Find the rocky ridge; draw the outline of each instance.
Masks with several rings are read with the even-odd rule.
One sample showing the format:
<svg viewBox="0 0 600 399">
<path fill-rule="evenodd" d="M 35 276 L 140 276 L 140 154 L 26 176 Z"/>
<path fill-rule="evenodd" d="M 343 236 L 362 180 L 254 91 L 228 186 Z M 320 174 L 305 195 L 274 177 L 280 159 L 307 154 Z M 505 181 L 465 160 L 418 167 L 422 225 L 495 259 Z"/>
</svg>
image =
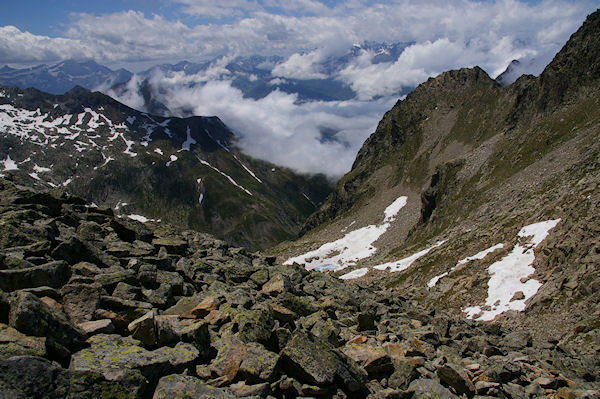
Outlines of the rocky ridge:
<svg viewBox="0 0 600 399">
<path fill-rule="evenodd" d="M 591 398 L 599 394 L 596 380 L 600 366 L 596 358 L 583 355 L 581 346 L 554 340 L 537 340 L 526 332 L 496 323 L 473 322 L 441 310 L 429 310 L 397 289 L 379 289 L 343 281 L 323 273 L 309 272 L 299 265 L 281 266 L 273 258 L 230 246 L 206 234 L 188 231 L 180 233 L 163 223 L 143 223 L 115 216 L 111 208 L 91 206 L 81 199 L 57 190 L 43 193 L 0 178 L 0 379 L 0 398 L 76 398 L 99 397 L 140 398 L 204 397 L 223 398 L 247 397 L 428 398 L 486 397 L 519 398 L 550 396 L 558 398 Z"/>
</svg>

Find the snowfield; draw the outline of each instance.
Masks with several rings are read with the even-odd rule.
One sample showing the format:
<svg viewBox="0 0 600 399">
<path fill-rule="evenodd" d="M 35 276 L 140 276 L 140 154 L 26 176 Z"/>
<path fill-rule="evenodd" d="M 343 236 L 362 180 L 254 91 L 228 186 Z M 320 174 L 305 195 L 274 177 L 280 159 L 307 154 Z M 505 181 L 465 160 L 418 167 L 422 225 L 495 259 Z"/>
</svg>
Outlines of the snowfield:
<svg viewBox="0 0 600 399">
<path fill-rule="evenodd" d="M 488 295 L 484 306 L 472 306 L 464 308 L 463 312 L 467 314 L 467 318 L 485 321 L 493 320 L 498 315 L 509 310 L 524 311 L 526 306 L 525 302 L 537 293 L 542 284 L 536 280 L 529 277 L 536 271 L 532 266 L 535 259 L 534 249 L 546 238 L 549 233 L 562 219 L 556 219 L 524 226 L 517 235 L 522 238 L 530 237 L 526 243 L 515 245 L 511 253 L 489 266 L 488 270 L 491 276 L 488 282 Z"/>
<path fill-rule="evenodd" d="M 359 229 L 349 232 L 343 237 L 335 241 L 324 244 L 319 248 L 299 256 L 290 258 L 284 262 L 284 265 L 290 265 L 294 263 L 303 264 L 307 270 L 330 270 L 334 271 L 341 270 L 347 267 L 356 265 L 357 261 L 367 258 L 375 254 L 377 250 L 372 244 L 387 231 L 397 214 L 407 203 L 407 196 L 402 196 L 397 199 L 385 209 L 383 222 L 379 225 L 369 225 Z"/>
</svg>

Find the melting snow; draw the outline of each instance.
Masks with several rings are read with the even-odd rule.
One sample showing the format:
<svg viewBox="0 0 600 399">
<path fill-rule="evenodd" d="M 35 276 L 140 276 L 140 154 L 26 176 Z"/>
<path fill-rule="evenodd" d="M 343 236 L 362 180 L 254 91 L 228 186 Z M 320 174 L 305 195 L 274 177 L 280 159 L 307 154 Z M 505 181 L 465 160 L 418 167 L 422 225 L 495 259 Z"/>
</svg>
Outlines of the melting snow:
<svg viewBox="0 0 600 399">
<path fill-rule="evenodd" d="M 171 155 L 170 158 L 170 162 L 169 160 L 166 164 L 167 168 L 169 166 L 178 159 L 178 157 L 174 155 Z"/>
<path fill-rule="evenodd" d="M 3 163 L 4 167 L 3 171 L 18 170 L 18 166 L 17 165 L 10 157 L 10 155 L 7 155 L 7 157 L 4 161 L 0 162 Z"/>
<path fill-rule="evenodd" d="M 33 172 L 28 174 L 30 175 L 29 176 L 36 180 L 41 180 L 37 173 Z"/>
<path fill-rule="evenodd" d="M 140 222 L 145 223 L 149 221 L 155 221 L 154 219 L 150 219 L 144 216 L 135 214 L 129 214 L 131 215 L 127 215 L 127 217 L 133 220 L 139 221 Z"/>
<path fill-rule="evenodd" d="M 355 265 L 357 261 L 372 256 L 377 250 L 372 244 L 387 231 L 399 210 L 406 205 L 407 200 L 407 196 L 401 196 L 385 209 L 383 223 L 377 226 L 371 225 L 349 232 L 343 237 L 335 241 L 324 244 L 319 248 L 299 256 L 288 259 L 284 264 L 289 265 L 295 263 L 304 264 L 307 270 L 317 269 L 325 265 L 332 265 L 332 270 L 340 270 Z"/>
<path fill-rule="evenodd" d="M 262 184 L 263 183 L 261 179 L 260 179 L 247 167 L 234 155 L 234 157 L 247 172 L 255 179 L 260 183 Z M 305 196 L 306 198 L 306 195 Z"/>
<path fill-rule="evenodd" d="M 457 269 L 460 265 L 465 264 L 473 260 L 482 259 L 486 257 L 489 254 L 505 246 L 502 244 L 497 244 L 492 246 L 472 256 L 470 256 L 458 261 L 456 265 L 451 268 L 450 270 L 432 278 L 427 284 L 428 287 L 431 288 L 435 286 L 440 279 L 446 276 L 451 272 Z"/>
<path fill-rule="evenodd" d="M 159 154 L 160 155 L 164 155 L 163 151 L 159 148 L 155 148 L 157 149 L 154 149 L 154 152 Z"/>
<path fill-rule="evenodd" d="M 532 266 L 535 259 L 534 249 L 546 238 L 550 230 L 556 226 L 562 219 L 556 219 L 524 226 L 517 235 L 522 238 L 531 237 L 525 245 L 516 244 L 511 252 L 503 258 L 489 266 L 488 270 L 491 276 L 488 282 L 488 296 L 484 304 L 491 310 L 483 310 L 481 306 L 464 307 L 463 312 L 467 313 L 467 317 L 471 319 L 478 315 L 477 320 L 489 321 L 494 319 L 497 315 L 509 310 L 523 311 L 526 307 L 525 302 L 537 293 L 542 284 L 534 279 L 525 280 L 536 271 Z M 517 292 L 523 292 L 522 299 L 513 299 Z"/>
<path fill-rule="evenodd" d="M 196 144 L 196 140 L 195 140 L 191 137 L 191 133 L 190 128 L 188 125 L 187 128 L 186 132 L 187 136 L 186 140 L 182 145 L 181 151 L 189 151 L 192 144 Z"/>
<path fill-rule="evenodd" d="M 239 188 L 248 194 L 248 195 L 253 196 L 251 192 L 240 185 L 232 178 L 230 176 L 211 165 L 208 162 L 198 158 L 201 164 L 202 164 L 209 167 L 222 175 L 226 178 L 235 186 Z"/>
<path fill-rule="evenodd" d="M 65 187 L 71 183 L 72 182 L 72 178 L 70 178 L 68 179 L 62 183 L 62 186 Z"/>
<path fill-rule="evenodd" d="M 396 272 L 405 270 L 412 265 L 415 261 L 424 256 L 431 251 L 431 250 L 440 246 L 446 242 L 445 240 L 442 240 L 430 247 L 416 253 L 410 256 L 394 262 L 390 262 L 374 266 L 375 269 L 380 270 L 385 270 L 389 268 L 391 272 Z"/>
<path fill-rule="evenodd" d="M 366 275 L 369 269 L 367 268 L 361 268 L 352 271 L 341 276 L 339 278 L 343 280 L 358 278 L 363 276 Z"/>
<path fill-rule="evenodd" d="M 204 196 L 202 193 L 199 195 L 199 201 L 198 199 L 199 204 L 201 204 L 203 200 Z"/>
</svg>

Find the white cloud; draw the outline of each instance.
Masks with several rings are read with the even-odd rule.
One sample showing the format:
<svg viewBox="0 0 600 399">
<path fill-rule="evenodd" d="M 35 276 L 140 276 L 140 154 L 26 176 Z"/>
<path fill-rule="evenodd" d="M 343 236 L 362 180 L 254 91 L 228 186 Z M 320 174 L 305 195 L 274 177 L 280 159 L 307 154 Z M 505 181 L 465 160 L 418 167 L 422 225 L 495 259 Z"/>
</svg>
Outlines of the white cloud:
<svg viewBox="0 0 600 399">
<path fill-rule="evenodd" d="M 324 173 L 333 177 L 339 177 L 349 170 L 360 147 L 369 134 L 373 132 L 383 113 L 392 107 L 397 98 L 389 97 L 374 101 L 347 101 L 298 103 L 296 95 L 275 91 L 260 100 L 244 98 L 242 92 L 232 87 L 230 81 L 210 81 L 200 86 L 190 87 L 185 84 L 187 77 L 178 83 L 174 74 L 167 77 L 163 74 L 157 73 L 150 78 L 154 90 L 153 94 L 171 110 L 184 112 L 191 109 L 195 115 L 217 115 L 240 136 L 238 144 L 244 152 L 257 158 L 263 159 L 307 173 Z M 108 92 L 113 97 L 139 110 L 141 98 L 140 94 Z M 322 139 L 322 129 L 335 132 L 335 139 Z M 136 91 L 140 88 L 132 85 L 131 90 Z"/>
<path fill-rule="evenodd" d="M 248 13 L 263 10 L 262 6 L 257 1 L 241 0 L 229 0 L 222 2 L 217 2 L 213 0 L 174 0 L 174 2 L 184 5 L 183 10 L 187 14 L 206 17 L 220 18 L 227 17 L 242 17 Z"/>
<path fill-rule="evenodd" d="M 287 78 L 298 79 L 323 79 L 327 77 L 327 75 L 319 71 L 320 63 L 324 61 L 322 52 L 318 51 L 314 51 L 309 53 L 301 54 L 296 53 L 289 57 L 286 61 L 275 66 L 272 71 L 273 75 Z"/>
</svg>

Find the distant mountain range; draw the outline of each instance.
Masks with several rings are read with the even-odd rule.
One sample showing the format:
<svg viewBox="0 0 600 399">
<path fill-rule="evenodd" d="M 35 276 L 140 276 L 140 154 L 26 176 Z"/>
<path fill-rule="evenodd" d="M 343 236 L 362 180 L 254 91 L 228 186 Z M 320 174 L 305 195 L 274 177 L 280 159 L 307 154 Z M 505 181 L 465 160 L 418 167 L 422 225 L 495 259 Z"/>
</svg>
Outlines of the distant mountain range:
<svg viewBox="0 0 600 399">
<path fill-rule="evenodd" d="M 14 87 L 18 87 L 23 89 L 30 88 L 35 88 L 39 90 L 53 94 L 62 94 L 70 90 L 77 85 L 89 89 L 93 89 L 100 86 L 111 86 L 128 81 L 134 74 L 124 69 L 114 71 L 91 60 L 84 61 L 67 60 L 53 65 L 41 65 L 24 69 L 16 69 L 5 66 L 0 69 L 0 85 Z"/>
</svg>

